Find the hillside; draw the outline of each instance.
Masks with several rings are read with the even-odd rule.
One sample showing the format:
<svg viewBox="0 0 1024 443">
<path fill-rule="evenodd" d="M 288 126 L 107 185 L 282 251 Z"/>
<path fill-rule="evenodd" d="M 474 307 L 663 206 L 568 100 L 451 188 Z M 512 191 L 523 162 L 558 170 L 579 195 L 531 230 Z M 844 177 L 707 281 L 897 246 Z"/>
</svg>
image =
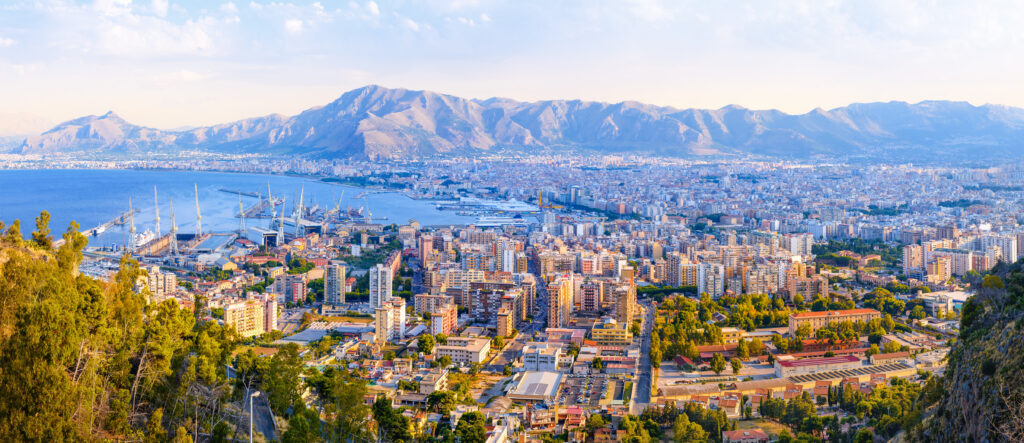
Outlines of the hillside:
<svg viewBox="0 0 1024 443">
<path fill-rule="evenodd" d="M 1009 266 L 1002 265 L 992 272 L 1002 278 L 987 277 L 984 286 L 963 308 L 961 337 L 952 349 L 938 402 L 925 411 L 923 426 L 910 434 L 910 441 L 1024 441 L 1024 369 L 1024 301 L 1024 264 L 1019 263 Z"/>
<path fill-rule="evenodd" d="M 666 156 L 759 155 L 785 158 L 856 157 L 911 161 L 956 161 L 966 158 L 1024 157 L 1024 109 L 992 105 L 976 106 L 963 102 L 930 101 L 913 104 L 898 102 L 857 104 L 830 110 L 816 109 L 806 114 L 794 115 L 775 110 L 752 110 L 734 105 L 712 110 L 663 107 L 633 102 L 607 103 L 572 100 L 522 102 L 506 99 L 473 100 L 434 92 L 368 86 L 344 93 L 340 98 L 324 106 L 313 108 L 292 117 L 273 115 L 183 131 L 167 131 L 130 124 L 111 112 L 100 116 L 89 116 L 63 123 L 44 133 L 27 139 L 14 151 L 27 154 L 90 152 L 136 153 L 193 150 L 287 154 L 320 158 L 410 158 L 441 155 L 475 155 L 496 151 L 571 150 L 604 153 L 643 153 Z"/>
</svg>

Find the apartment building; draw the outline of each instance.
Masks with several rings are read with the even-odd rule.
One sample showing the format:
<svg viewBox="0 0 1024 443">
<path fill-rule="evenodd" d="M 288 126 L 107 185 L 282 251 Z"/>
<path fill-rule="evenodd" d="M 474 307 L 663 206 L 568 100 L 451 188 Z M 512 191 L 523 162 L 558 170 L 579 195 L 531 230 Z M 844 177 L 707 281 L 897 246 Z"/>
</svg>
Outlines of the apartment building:
<svg viewBox="0 0 1024 443">
<path fill-rule="evenodd" d="M 836 323 L 848 321 L 851 322 L 861 321 L 866 323 L 873 319 L 881 317 L 880 311 L 872 309 L 853 309 L 849 310 L 810 312 L 791 313 L 789 317 L 789 332 L 791 336 L 795 336 L 798 328 L 805 324 L 810 325 L 812 334 L 819 329 L 826 326 L 831 323 Z"/>
<path fill-rule="evenodd" d="M 435 346 L 435 352 L 438 357 L 447 356 L 455 363 L 467 365 L 474 363 L 481 363 L 485 360 L 490 348 L 490 339 L 486 338 L 464 337 L 448 337 L 446 344 Z"/>
</svg>

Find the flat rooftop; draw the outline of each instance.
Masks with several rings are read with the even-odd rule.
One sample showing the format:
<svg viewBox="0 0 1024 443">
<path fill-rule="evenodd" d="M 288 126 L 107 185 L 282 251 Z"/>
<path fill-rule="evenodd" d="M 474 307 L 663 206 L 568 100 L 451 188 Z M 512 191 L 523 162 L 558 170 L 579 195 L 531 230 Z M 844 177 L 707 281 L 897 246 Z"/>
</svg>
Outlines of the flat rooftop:
<svg viewBox="0 0 1024 443">
<path fill-rule="evenodd" d="M 846 355 L 848 356 L 842 356 L 819 358 L 804 359 L 788 361 L 779 361 L 778 363 L 783 367 L 795 367 L 814 366 L 832 364 L 852 363 L 862 361 L 859 357 Z"/>
<path fill-rule="evenodd" d="M 555 396 L 562 380 L 562 374 L 558 372 L 549 372 L 545 371 L 541 372 L 530 371 L 524 373 L 517 386 L 509 395 L 510 398 L 535 399 L 542 399 Z"/>
<path fill-rule="evenodd" d="M 849 377 L 859 377 L 867 375 L 891 372 L 911 369 L 915 368 L 902 363 L 894 363 L 890 364 L 865 366 L 859 368 L 835 371 L 830 371 L 789 377 L 788 379 L 794 383 L 803 383 L 820 381 L 841 379 Z"/>
</svg>

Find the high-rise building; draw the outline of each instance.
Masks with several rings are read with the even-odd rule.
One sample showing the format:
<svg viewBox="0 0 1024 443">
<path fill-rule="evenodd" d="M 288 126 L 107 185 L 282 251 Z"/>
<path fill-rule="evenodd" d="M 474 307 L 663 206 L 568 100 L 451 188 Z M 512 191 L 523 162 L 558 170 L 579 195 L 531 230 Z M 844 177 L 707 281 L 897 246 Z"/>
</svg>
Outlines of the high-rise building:
<svg viewBox="0 0 1024 443">
<path fill-rule="evenodd" d="M 244 337 L 257 336 L 277 329 L 277 304 L 273 296 L 262 296 L 258 297 L 251 297 L 245 300 L 231 303 L 224 306 L 224 326 L 234 327 L 239 334 Z"/>
<path fill-rule="evenodd" d="M 636 285 L 631 281 L 629 285 L 621 285 L 615 289 L 616 299 L 616 307 L 615 318 L 619 323 L 628 325 L 634 316 L 636 301 Z"/>
<path fill-rule="evenodd" d="M 375 310 L 375 341 L 380 344 L 401 340 L 405 339 L 406 312 L 404 298 L 394 298 L 385 302 Z"/>
<path fill-rule="evenodd" d="M 451 304 L 447 304 L 434 310 L 430 311 L 430 333 L 434 335 L 440 334 L 451 335 L 457 328 L 457 307 Z"/>
<path fill-rule="evenodd" d="M 582 284 L 580 288 L 581 298 L 581 306 L 579 310 L 589 312 L 596 312 L 600 310 L 603 297 L 603 285 L 598 282 L 589 282 L 589 281 Z"/>
<path fill-rule="evenodd" d="M 393 276 L 390 268 L 382 264 L 377 264 L 368 271 L 369 275 L 369 302 L 372 307 L 377 308 L 381 306 L 392 298 L 392 292 Z"/>
<path fill-rule="evenodd" d="M 707 293 L 710 297 L 715 298 L 721 297 L 725 292 L 725 267 L 718 264 L 701 263 L 698 268 L 698 278 L 697 285 L 699 294 Z"/>
<path fill-rule="evenodd" d="M 548 318 L 548 328 L 562 328 L 568 326 L 571 313 L 573 291 L 570 279 L 559 277 L 547 286 L 549 307 Z"/>
<path fill-rule="evenodd" d="M 324 278 L 324 304 L 329 305 L 340 305 L 345 303 L 345 289 L 346 269 L 344 265 L 338 262 L 333 262 L 325 267 Z"/>
</svg>

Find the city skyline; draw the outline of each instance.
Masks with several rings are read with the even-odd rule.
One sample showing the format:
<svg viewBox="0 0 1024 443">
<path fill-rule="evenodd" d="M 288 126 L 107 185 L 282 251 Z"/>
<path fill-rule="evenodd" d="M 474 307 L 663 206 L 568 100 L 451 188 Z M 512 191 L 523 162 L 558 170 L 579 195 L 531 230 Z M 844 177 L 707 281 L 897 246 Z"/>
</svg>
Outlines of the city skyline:
<svg viewBox="0 0 1024 443">
<path fill-rule="evenodd" d="M 474 98 L 505 97 L 521 100 L 578 99 L 614 102 L 629 100 L 682 108 L 715 108 L 735 104 L 754 109 L 776 108 L 792 114 L 870 101 L 943 99 L 1024 106 L 1024 93 L 1012 86 L 1024 68 L 1002 54 L 1018 53 L 1022 38 L 1013 25 L 1024 12 L 1019 5 L 995 2 L 973 5 L 886 4 L 794 2 L 779 4 L 746 3 L 734 5 L 641 1 L 614 3 L 544 3 L 463 1 L 416 4 L 389 2 L 206 3 L 169 1 L 135 2 L 115 0 L 91 2 L 16 3 L 5 5 L 0 24 L 0 78 L 7 101 L 0 120 L 23 120 L 36 131 L 70 118 L 112 110 L 139 124 L 165 129 L 218 123 L 273 113 L 292 114 L 324 103 L 346 90 L 368 84 L 431 90 Z"/>
</svg>

